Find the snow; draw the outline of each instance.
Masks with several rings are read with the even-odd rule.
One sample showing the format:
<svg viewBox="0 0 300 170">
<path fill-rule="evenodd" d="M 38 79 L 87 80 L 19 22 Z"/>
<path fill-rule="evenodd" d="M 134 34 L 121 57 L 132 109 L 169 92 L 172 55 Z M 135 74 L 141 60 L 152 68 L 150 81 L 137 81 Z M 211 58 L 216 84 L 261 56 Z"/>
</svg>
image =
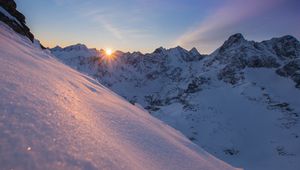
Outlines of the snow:
<svg viewBox="0 0 300 170">
<path fill-rule="evenodd" d="M 54 58 L 50 53 L 35 46 L 26 38 L 17 34 L 0 21 L 0 24 L 0 113 L 0 161 L 1 169 L 173 169 L 186 169 L 225 170 L 234 169 L 229 165 L 217 159 L 191 142 L 180 133 L 153 117 L 143 110 L 131 104 L 92 79 L 64 65 Z"/>
<path fill-rule="evenodd" d="M 218 158 L 227 162 L 234 166 L 252 170 L 263 170 L 267 169 L 278 170 L 285 169 L 298 170 L 300 166 L 300 140 L 299 136 L 300 128 L 299 120 L 300 110 L 300 90 L 295 87 L 295 83 L 290 78 L 278 76 L 276 70 L 292 60 L 300 57 L 300 49 L 299 42 L 294 38 L 283 37 L 265 41 L 260 43 L 246 40 L 240 35 L 233 36 L 221 47 L 212 54 L 207 56 L 199 56 L 198 60 L 182 60 L 186 58 L 192 58 L 193 53 L 178 47 L 170 49 L 158 48 L 154 53 L 148 54 L 137 53 L 120 55 L 113 61 L 109 67 L 105 64 L 88 60 L 68 60 L 62 56 L 58 56 L 63 62 L 81 71 L 94 77 L 103 84 L 136 105 L 145 108 L 153 115 L 181 132 L 192 141 Z M 209 79 L 200 84 L 198 90 L 187 92 L 190 83 L 200 77 Z M 220 77 L 220 73 L 225 68 L 232 68 L 233 76 L 239 79 L 233 85 L 223 80 L 231 75 L 230 70 Z M 274 46 L 282 47 L 274 51 Z M 291 56 L 285 56 L 285 54 L 295 53 Z M 73 53 L 74 57 L 79 56 Z"/>
<path fill-rule="evenodd" d="M 292 117 L 289 112 L 284 111 L 280 108 L 273 106 L 278 104 L 287 103 L 292 112 L 299 113 L 300 109 L 299 105 L 300 91 L 294 87 L 294 83 L 289 79 L 278 76 L 273 70 L 267 69 L 246 69 L 246 78 L 249 82 L 242 84 L 233 87 L 225 84 L 211 88 L 206 88 L 190 96 L 188 100 L 190 105 L 197 111 L 184 109 L 182 105 L 175 103 L 160 107 L 160 109 L 152 114 L 178 130 L 179 130 L 200 146 L 212 154 L 221 159 L 226 161 L 235 166 L 247 169 L 253 169 L 260 170 L 267 169 L 278 170 L 282 169 L 297 170 L 299 167 L 300 154 L 299 133 L 300 128 L 297 117 Z M 235 154 L 231 155 L 226 152 L 228 150 L 238 151 Z M 280 154 L 277 148 L 283 148 L 284 152 Z M 291 125 L 287 122 L 295 123 L 294 125 L 286 127 L 285 125 Z M 271 100 L 268 100 L 267 93 Z"/>
<path fill-rule="evenodd" d="M 100 51 L 99 51 L 95 49 L 88 49 L 85 45 L 81 44 L 77 44 L 75 45 L 68 46 L 64 48 L 62 48 L 58 46 L 54 48 L 53 47 L 52 53 L 59 57 L 63 57 L 65 59 L 71 58 L 75 56 L 84 57 L 100 56 Z"/>
</svg>

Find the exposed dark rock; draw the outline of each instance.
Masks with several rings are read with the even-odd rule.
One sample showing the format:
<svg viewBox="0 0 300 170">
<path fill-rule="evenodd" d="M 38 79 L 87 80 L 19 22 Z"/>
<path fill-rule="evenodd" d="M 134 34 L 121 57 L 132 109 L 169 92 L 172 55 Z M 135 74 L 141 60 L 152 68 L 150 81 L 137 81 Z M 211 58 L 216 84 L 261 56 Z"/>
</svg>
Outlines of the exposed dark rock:
<svg viewBox="0 0 300 170">
<path fill-rule="evenodd" d="M 26 25 L 25 18 L 25 16 L 19 12 L 16 8 L 17 7 L 15 2 L 13 1 L 15 0 L 0 0 L 0 6 L 4 8 L 11 16 L 15 17 L 17 21 L 11 19 L 5 15 L 0 12 L 0 20 L 7 24 L 9 26 L 15 31 L 18 33 L 27 37 L 33 42 L 34 37 L 30 30 Z"/>
<path fill-rule="evenodd" d="M 240 68 L 232 66 L 233 65 L 228 65 L 226 66 L 219 72 L 218 77 L 219 80 L 223 80 L 224 82 L 229 83 L 233 85 L 244 79 L 244 77 L 243 72 L 240 72 Z"/>
<path fill-rule="evenodd" d="M 273 48 L 277 55 L 283 59 L 292 59 L 299 58 L 300 54 L 300 44 L 298 40 L 292 36 L 288 35 L 286 36 L 284 36 L 280 38 L 271 39 L 276 42 L 274 43 Z"/>
<path fill-rule="evenodd" d="M 224 152 L 226 155 L 231 155 L 231 156 L 239 154 L 241 152 L 239 150 L 232 148 L 228 149 L 225 149 Z"/>
<path fill-rule="evenodd" d="M 166 76 L 170 79 L 174 81 L 179 82 L 181 79 L 182 68 L 178 67 L 173 68 L 175 69 L 170 70 L 170 74 L 169 72 L 165 74 L 167 75 Z"/>
<path fill-rule="evenodd" d="M 299 65 L 296 59 L 298 59 L 300 55 L 300 48 L 299 41 L 295 38 L 291 36 L 284 36 L 280 38 L 273 38 L 273 39 L 261 42 L 248 41 L 240 34 L 235 34 L 230 37 L 215 53 L 215 56 L 208 65 L 208 66 L 217 61 L 218 62 L 225 65 L 223 69 L 219 73 L 218 78 L 223 80 L 226 82 L 233 84 L 237 83 L 239 80 L 243 79 L 242 70 L 247 67 L 254 68 L 276 68 L 280 67 L 282 62 L 290 62 L 285 66 L 277 70 L 277 74 L 284 76 L 289 77 L 296 82 L 296 86 L 299 87 L 300 85 Z"/>
<path fill-rule="evenodd" d="M 155 49 L 153 53 L 158 53 L 158 54 L 163 52 L 164 51 L 166 50 L 162 47 L 158 47 L 160 48 Z"/>
<path fill-rule="evenodd" d="M 277 146 L 276 149 L 276 150 L 278 154 L 278 155 L 283 156 L 293 156 L 295 155 L 286 151 L 285 147 L 281 146 Z"/>
<path fill-rule="evenodd" d="M 198 61 L 204 58 L 204 55 L 201 55 L 195 47 L 191 49 L 188 53 L 190 55 L 185 55 L 187 56 L 183 59 L 186 61 L 190 61 L 190 62 L 194 61 Z"/>
<path fill-rule="evenodd" d="M 235 34 L 229 37 L 220 48 L 219 50 L 220 52 L 224 52 L 227 49 L 234 45 L 239 44 L 243 41 L 245 41 L 245 40 L 242 34 L 240 33 L 236 33 L 238 34 Z"/>
<path fill-rule="evenodd" d="M 289 77 L 296 83 L 296 87 L 299 88 L 300 88 L 300 59 L 297 59 L 293 60 L 285 65 L 279 69 L 276 70 L 276 73 L 280 75 L 280 76 Z"/>
<path fill-rule="evenodd" d="M 194 141 L 197 139 L 194 137 L 189 137 L 189 140 Z"/>
<path fill-rule="evenodd" d="M 145 96 L 145 100 L 148 104 L 149 105 L 145 107 L 146 110 L 153 111 L 158 111 L 160 109 L 159 106 L 163 106 L 163 101 L 161 100 L 159 95 L 157 94 L 155 95 L 151 95 Z"/>
<path fill-rule="evenodd" d="M 197 77 L 192 80 L 191 83 L 189 83 L 187 88 L 185 92 L 188 93 L 194 93 L 201 90 L 201 86 L 205 84 L 209 84 L 210 78 L 199 76 L 201 77 Z"/>
</svg>

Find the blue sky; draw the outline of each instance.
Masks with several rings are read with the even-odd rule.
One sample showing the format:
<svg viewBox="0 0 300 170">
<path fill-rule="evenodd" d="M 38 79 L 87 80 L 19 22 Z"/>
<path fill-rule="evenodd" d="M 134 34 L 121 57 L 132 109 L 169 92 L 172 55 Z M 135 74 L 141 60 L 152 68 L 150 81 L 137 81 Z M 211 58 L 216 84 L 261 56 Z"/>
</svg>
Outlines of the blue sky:
<svg viewBox="0 0 300 170">
<path fill-rule="evenodd" d="M 94 48 L 110 48 L 125 51 L 134 51 L 151 52 L 156 48 L 162 46 L 167 48 L 174 47 L 178 45 L 188 49 L 195 47 L 202 53 L 209 53 L 218 47 L 232 34 L 239 32 L 243 34 L 247 39 L 260 41 L 261 40 L 290 34 L 300 39 L 300 0 L 189 0 L 37 0 L 16 0 L 19 9 L 27 18 L 27 22 L 32 31 L 39 40 L 46 46 L 52 47 L 56 45 L 65 46 L 78 43 L 82 43 Z"/>
</svg>

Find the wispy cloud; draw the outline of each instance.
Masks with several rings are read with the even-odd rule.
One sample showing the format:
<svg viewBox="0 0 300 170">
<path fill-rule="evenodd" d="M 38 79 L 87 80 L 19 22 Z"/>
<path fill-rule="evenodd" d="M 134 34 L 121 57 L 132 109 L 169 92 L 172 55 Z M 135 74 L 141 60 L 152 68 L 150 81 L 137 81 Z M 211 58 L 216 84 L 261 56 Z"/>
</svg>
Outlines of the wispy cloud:
<svg viewBox="0 0 300 170">
<path fill-rule="evenodd" d="M 120 40 L 123 39 L 123 34 L 121 30 L 106 19 L 108 18 L 105 14 L 105 12 L 101 11 L 97 11 L 93 10 L 95 11 L 89 11 L 89 12 L 84 14 L 87 18 L 103 27 L 103 28 L 111 34 L 116 38 Z"/>
<path fill-rule="evenodd" d="M 72 3 L 75 4 L 73 3 L 85 2 L 82 0 L 53 0 L 53 1 L 56 5 L 61 6 Z"/>
<path fill-rule="evenodd" d="M 285 0 L 228 0 L 224 5 L 217 9 L 210 15 L 203 20 L 195 27 L 191 28 L 177 39 L 176 43 L 188 47 L 197 46 L 201 48 L 205 52 L 209 52 L 214 48 L 212 44 L 224 37 L 224 34 L 229 33 L 230 28 L 234 27 L 243 21 L 256 16 L 260 15 L 260 14 L 268 11 L 268 10 L 281 4 Z"/>
<path fill-rule="evenodd" d="M 119 39 L 123 39 L 123 34 L 120 29 L 119 29 L 110 23 L 106 21 L 104 19 L 100 20 L 100 21 L 104 28 L 110 32 L 110 34 L 111 32 L 113 36 Z"/>
<path fill-rule="evenodd" d="M 139 22 L 143 22 L 143 19 L 140 14 L 142 11 L 138 9 L 131 10 L 130 12 L 118 11 L 117 9 L 105 8 L 104 7 L 100 8 L 91 8 L 90 6 L 87 8 L 82 8 L 78 14 L 93 22 L 97 24 L 103 28 L 107 31 L 114 37 L 119 40 L 122 40 L 130 38 L 136 38 L 147 37 L 151 34 L 148 33 L 148 29 L 147 29 L 142 25 L 141 24 L 142 29 L 139 28 L 141 27 L 135 27 Z"/>
</svg>

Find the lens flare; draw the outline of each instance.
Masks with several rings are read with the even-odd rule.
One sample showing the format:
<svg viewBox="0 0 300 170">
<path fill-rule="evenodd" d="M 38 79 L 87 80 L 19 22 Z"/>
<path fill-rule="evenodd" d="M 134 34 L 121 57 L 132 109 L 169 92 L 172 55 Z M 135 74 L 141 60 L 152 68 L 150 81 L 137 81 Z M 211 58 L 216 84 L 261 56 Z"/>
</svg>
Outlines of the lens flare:
<svg viewBox="0 0 300 170">
<path fill-rule="evenodd" d="M 112 55 L 113 52 L 112 49 L 108 48 L 106 49 L 105 50 L 105 54 L 109 56 Z"/>
</svg>

